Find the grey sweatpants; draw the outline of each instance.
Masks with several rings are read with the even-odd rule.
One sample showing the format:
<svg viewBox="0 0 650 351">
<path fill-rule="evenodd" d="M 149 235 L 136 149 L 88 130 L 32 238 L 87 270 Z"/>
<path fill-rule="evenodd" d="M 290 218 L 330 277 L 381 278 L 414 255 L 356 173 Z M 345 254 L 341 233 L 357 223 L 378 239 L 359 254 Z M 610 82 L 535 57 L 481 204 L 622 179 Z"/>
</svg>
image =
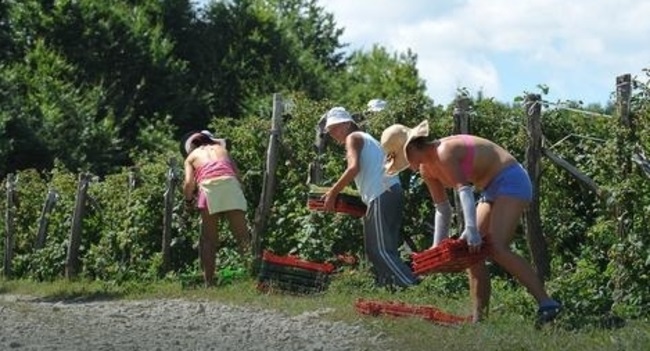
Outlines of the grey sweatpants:
<svg viewBox="0 0 650 351">
<path fill-rule="evenodd" d="M 404 202 L 403 191 L 401 185 L 397 184 L 369 203 L 367 213 L 363 220 L 364 230 L 364 243 L 366 254 L 375 271 L 377 281 L 381 285 L 392 284 L 404 287 L 416 284 L 417 280 L 411 270 L 400 258 L 398 250 L 400 242 L 400 232 L 402 221 Z"/>
</svg>

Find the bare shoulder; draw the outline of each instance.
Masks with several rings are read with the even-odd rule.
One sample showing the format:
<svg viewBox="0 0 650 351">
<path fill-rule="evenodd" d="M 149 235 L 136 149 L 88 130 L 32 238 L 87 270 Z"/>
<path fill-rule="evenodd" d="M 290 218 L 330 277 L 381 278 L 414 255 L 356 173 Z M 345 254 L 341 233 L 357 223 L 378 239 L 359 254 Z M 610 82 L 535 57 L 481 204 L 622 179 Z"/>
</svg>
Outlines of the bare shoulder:
<svg viewBox="0 0 650 351">
<path fill-rule="evenodd" d="M 195 154 L 194 151 L 196 150 L 194 150 L 188 154 L 184 161 L 185 165 L 191 165 L 193 162 L 195 158 Z"/>
<path fill-rule="evenodd" d="M 355 148 L 359 148 L 363 146 L 364 142 L 364 138 L 360 132 L 355 132 L 348 134 L 346 138 L 346 144 Z"/>
<path fill-rule="evenodd" d="M 349 140 L 363 140 L 363 136 L 361 131 L 356 131 L 347 135 L 346 139 Z"/>
<path fill-rule="evenodd" d="M 430 168 L 425 167 L 424 165 L 420 165 L 419 172 L 426 185 L 431 189 L 432 188 L 442 188 L 442 184 L 440 179 L 439 176 L 439 172 L 435 172 Z"/>
<path fill-rule="evenodd" d="M 434 141 L 433 145 L 438 158 L 442 162 L 446 162 L 455 158 L 462 145 L 458 142 L 459 140 L 456 136 L 448 137 Z"/>
<path fill-rule="evenodd" d="M 419 173 L 423 179 L 428 180 L 432 180 L 436 179 L 436 177 L 434 173 L 429 171 L 425 165 L 426 164 L 420 164 L 419 169 Z"/>
</svg>

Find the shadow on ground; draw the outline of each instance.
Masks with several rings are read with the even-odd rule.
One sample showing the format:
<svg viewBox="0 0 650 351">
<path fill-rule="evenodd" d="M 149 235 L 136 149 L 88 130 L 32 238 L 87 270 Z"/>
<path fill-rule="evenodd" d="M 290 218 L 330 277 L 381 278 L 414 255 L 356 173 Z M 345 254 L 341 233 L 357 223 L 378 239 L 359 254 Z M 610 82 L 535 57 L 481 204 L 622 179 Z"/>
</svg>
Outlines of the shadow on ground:
<svg viewBox="0 0 650 351">
<path fill-rule="evenodd" d="M 122 298 L 125 295 L 121 293 L 93 292 L 86 293 L 80 292 L 75 292 L 73 293 L 57 293 L 35 298 L 29 301 L 35 302 L 56 303 L 58 302 L 70 304 L 78 303 L 101 302 L 115 300 Z"/>
</svg>

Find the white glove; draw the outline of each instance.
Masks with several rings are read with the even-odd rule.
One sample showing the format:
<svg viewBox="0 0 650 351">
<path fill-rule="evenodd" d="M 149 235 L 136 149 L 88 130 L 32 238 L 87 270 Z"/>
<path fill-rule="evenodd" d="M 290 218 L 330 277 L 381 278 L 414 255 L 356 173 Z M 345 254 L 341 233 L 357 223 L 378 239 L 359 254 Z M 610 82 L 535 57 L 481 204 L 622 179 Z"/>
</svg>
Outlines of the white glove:
<svg viewBox="0 0 650 351">
<path fill-rule="evenodd" d="M 466 240 L 468 244 L 468 246 L 480 246 L 482 242 L 481 236 L 480 235 L 475 227 L 465 227 L 460 237 L 462 239 Z"/>
<path fill-rule="evenodd" d="M 436 209 L 434 218 L 435 220 L 434 224 L 433 243 L 432 247 L 437 246 L 440 242 L 448 237 L 452 211 L 449 201 L 446 201 L 435 205 Z"/>
<path fill-rule="evenodd" d="M 472 187 L 465 185 L 458 188 L 459 196 L 463 212 L 465 225 L 460 238 L 466 240 L 470 247 L 470 251 L 474 251 L 473 246 L 477 249 L 480 247 L 482 240 L 477 228 L 476 214 L 475 201 Z"/>
</svg>

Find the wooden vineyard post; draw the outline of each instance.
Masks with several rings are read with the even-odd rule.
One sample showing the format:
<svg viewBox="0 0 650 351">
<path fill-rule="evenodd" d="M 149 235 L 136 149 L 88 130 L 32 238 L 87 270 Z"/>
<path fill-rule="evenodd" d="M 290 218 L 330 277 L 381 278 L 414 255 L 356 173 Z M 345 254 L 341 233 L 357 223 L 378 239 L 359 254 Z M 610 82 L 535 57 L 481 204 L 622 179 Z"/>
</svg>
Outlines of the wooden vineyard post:
<svg viewBox="0 0 650 351">
<path fill-rule="evenodd" d="M 81 235 L 83 218 L 85 214 L 87 193 L 90 177 L 86 172 L 79 175 L 79 181 L 76 196 L 74 213 L 72 220 L 72 225 L 69 239 L 69 243 L 65 265 L 65 275 L 68 280 L 74 278 L 78 275 L 79 269 L 79 260 L 78 255 L 81 242 Z"/>
<path fill-rule="evenodd" d="M 453 111 L 454 125 L 454 129 L 453 134 L 469 134 L 469 117 L 470 99 L 465 96 L 458 96 L 455 100 L 455 106 Z"/>
<path fill-rule="evenodd" d="M 601 198 L 606 198 L 606 192 L 598 186 L 594 180 L 585 175 L 581 172 L 574 166 L 550 150 L 545 148 L 543 148 L 542 152 L 549 160 L 559 167 L 563 169 L 576 179 L 580 181 L 588 187 L 592 191 Z"/>
<path fill-rule="evenodd" d="M 268 216 L 273 200 L 275 190 L 276 176 L 276 171 L 278 159 L 278 152 L 280 145 L 282 123 L 283 103 L 281 95 L 277 93 L 273 95 L 273 107 L 272 122 L 266 159 L 265 170 L 263 176 L 263 185 L 261 197 L 255 215 L 252 237 L 252 252 L 254 259 L 254 270 L 258 270 L 262 257 L 262 236 L 266 228 L 266 224 Z"/>
<path fill-rule="evenodd" d="M 469 117 L 470 99 L 466 96 L 460 95 L 456 97 L 454 102 L 455 106 L 453 111 L 454 127 L 453 134 L 469 134 Z M 460 203 L 460 198 L 458 192 L 454 188 L 453 192 L 455 216 L 458 224 L 457 228 L 461 228 L 464 222 L 464 218 Z"/>
<path fill-rule="evenodd" d="M 324 114 L 320 119 L 315 129 L 315 140 L 313 145 L 316 156 L 313 162 L 309 163 L 309 174 L 307 184 L 313 184 L 318 185 L 322 184 L 323 173 L 321 160 L 325 149 L 327 138 L 326 140 L 325 132 L 324 128 L 326 119 Z"/>
<path fill-rule="evenodd" d="M 542 280 L 549 276 L 550 270 L 550 265 L 546 242 L 542 233 L 539 194 L 541 171 L 542 139 L 543 138 L 541 126 L 541 96 L 537 94 L 528 94 L 525 99 L 524 106 L 527 118 L 527 126 L 529 141 L 526 151 L 526 169 L 531 179 L 533 190 L 533 195 L 531 203 L 525 213 L 526 233 L 528 245 L 532 256 L 537 275 Z"/>
<path fill-rule="evenodd" d="M 617 137 L 618 161 L 619 165 L 618 169 L 620 170 L 619 181 L 623 181 L 631 173 L 632 169 L 631 156 L 628 152 L 629 148 L 625 146 L 633 142 L 632 138 L 634 127 L 630 112 L 631 91 L 632 87 L 630 74 L 624 74 L 616 78 L 616 85 L 617 99 L 616 108 L 622 130 Z M 631 196 L 628 192 L 624 192 L 622 197 L 616 206 L 617 230 L 617 234 L 621 239 L 625 238 L 627 224 L 632 217 L 633 206 Z"/>
<path fill-rule="evenodd" d="M 15 192 L 15 176 L 11 173 L 7 175 L 6 184 L 6 202 L 5 225 L 6 227 L 4 249 L 3 270 L 3 275 L 7 278 L 11 277 L 12 273 L 12 267 L 13 251 L 15 236 L 15 228 L 14 217 L 16 193 Z"/>
<path fill-rule="evenodd" d="M 621 244 L 625 243 L 628 235 L 629 228 L 632 224 L 634 216 L 634 207 L 633 194 L 625 182 L 632 170 L 632 149 L 631 145 L 635 144 L 634 125 L 630 112 L 630 108 L 632 88 L 632 80 L 630 74 L 625 74 L 620 76 L 616 77 L 616 109 L 619 119 L 620 127 L 616 135 L 618 172 L 615 179 L 623 185 L 619 186 L 620 194 L 615 203 L 615 218 L 617 222 L 617 229 L 618 243 Z M 616 253 L 615 261 L 616 271 L 612 278 L 614 287 L 614 301 L 618 302 L 625 293 L 626 287 L 629 280 L 627 273 L 628 269 L 623 258 L 623 253 Z"/>
<path fill-rule="evenodd" d="M 37 240 L 35 245 L 35 249 L 42 249 L 45 245 L 47 234 L 48 218 L 54 207 L 58 199 L 58 193 L 53 189 L 49 189 L 46 198 L 41 214 L 39 221 L 39 225 L 37 235 Z"/>
<path fill-rule="evenodd" d="M 171 264 L 171 249 L 170 251 L 173 212 L 175 193 L 178 184 L 179 178 L 176 172 L 177 166 L 177 160 L 173 157 L 168 160 L 168 169 L 166 179 L 166 189 L 164 195 L 164 215 L 163 222 L 162 245 L 161 251 L 162 255 L 162 273 L 166 273 L 169 271 Z"/>
</svg>

